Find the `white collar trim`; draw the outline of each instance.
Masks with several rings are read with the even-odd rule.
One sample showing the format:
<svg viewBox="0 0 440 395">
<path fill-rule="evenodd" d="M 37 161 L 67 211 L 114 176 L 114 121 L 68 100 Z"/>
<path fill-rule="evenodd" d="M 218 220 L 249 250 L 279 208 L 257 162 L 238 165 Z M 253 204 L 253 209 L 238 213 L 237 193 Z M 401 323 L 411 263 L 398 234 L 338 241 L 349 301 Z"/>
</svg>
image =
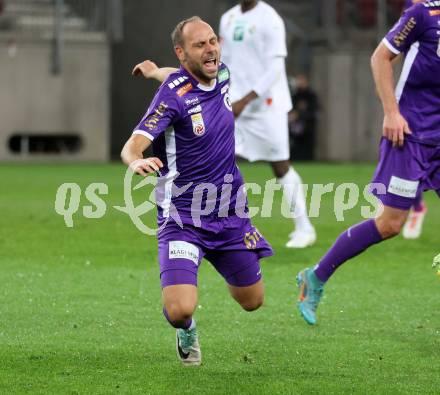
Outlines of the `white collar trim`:
<svg viewBox="0 0 440 395">
<path fill-rule="evenodd" d="M 217 77 L 214 81 L 214 84 L 211 86 L 207 86 L 200 83 L 196 86 L 200 89 L 204 91 L 213 91 L 215 88 L 217 84 Z"/>
</svg>

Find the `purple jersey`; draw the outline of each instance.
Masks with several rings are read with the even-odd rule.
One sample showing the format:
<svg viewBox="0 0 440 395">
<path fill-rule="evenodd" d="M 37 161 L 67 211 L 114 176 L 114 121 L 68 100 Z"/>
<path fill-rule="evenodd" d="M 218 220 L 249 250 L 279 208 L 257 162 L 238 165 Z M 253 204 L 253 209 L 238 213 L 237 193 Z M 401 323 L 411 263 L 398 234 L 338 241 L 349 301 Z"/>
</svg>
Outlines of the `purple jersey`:
<svg viewBox="0 0 440 395">
<path fill-rule="evenodd" d="M 401 113 L 409 123 L 412 134 L 407 136 L 409 140 L 432 145 L 440 145 L 440 0 L 423 2 L 416 4 L 405 12 L 397 23 L 387 35 L 383 41 L 390 51 L 396 54 L 403 52 L 406 56 L 401 76 L 396 88 L 396 95 Z"/>
<path fill-rule="evenodd" d="M 194 211 L 202 212 L 199 216 L 205 228 L 215 227 L 215 218 L 229 216 L 234 209 L 237 199 L 237 193 L 244 182 L 235 162 L 234 147 L 234 118 L 228 92 L 229 84 L 229 71 L 225 65 L 221 63 L 215 84 L 211 87 L 203 86 L 182 67 L 167 78 L 158 90 L 147 112 L 135 129 L 133 133 L 144 135 L 153 142 L 154 155 L 160 158 L 165 165 L 160 171 L 156 193 L 159 223 L 163 223 L 164 219 L 174 215 L 169 209 L 175 208 L 182 223 L 198 225 L 193 222 Z M 245 210 L 245 200 L 239 199 L 242 204 L 241 209 Z M 206 183 L 212 184 L 207 190 L 202 188 Z M 222 193 L 223 188 L 230 189 L 230 193 Z M 194 203 L 194 199 L 202 200 L 202 204 Z M 210 205 L 213 209 L 206 211 L 206 205 Z"/>
</svg>

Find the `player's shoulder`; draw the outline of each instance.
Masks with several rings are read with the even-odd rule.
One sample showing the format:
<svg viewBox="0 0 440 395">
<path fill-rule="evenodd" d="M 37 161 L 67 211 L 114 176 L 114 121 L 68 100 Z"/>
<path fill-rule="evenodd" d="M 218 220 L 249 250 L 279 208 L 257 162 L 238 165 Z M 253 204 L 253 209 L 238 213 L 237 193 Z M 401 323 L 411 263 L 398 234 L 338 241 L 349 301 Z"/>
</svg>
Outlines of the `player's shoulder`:
<svg viewBox="0 0 440 395">
<path fill-rule="evenodd" d="M 266 17 L 270 17 L 278 20 L 282 20 L 281 16 L 279 14 L 275 9 L 275 8 L 270 5 L 264 1 L 260 0 L 258 4 L 258 6 L 260 10 L 260 14 L 266 15 L 264 16 Z"/>
<path fill-rule="evenodd" d="M 185 71 L 181 68 L 172 73 L 167 77 L 159 88 L 159 93 L 163 96 L 173 99 L 178 102 L 180 102 L 182 97 L 188 92 L 193 89 L 193 85 L 189 77 Z"/>
<path fill-rule="evenodd" d="M 189 80 L 189 78 L 184 71 L 180 68 L 175 71 L 169 74 L 162 84 L 161 87 L 162 88 L 168 92 L 170 92 L 174 91 L 176 87 L 180 86 Z"/>
<path fill-rule="evenodd" d="M 420 9 L 420 12 L 430 16 L 437 16 L 439 15 L 440 5 L 440 0 L 435 0 L 437 1 L 423 1 L 412 6 L 416 9 Z"/>
<path fill-rule="evenodd" d="M 240 12 L 240 5 L 238 4 L 228 10 L 221 16 L 221 20 L 226 20 L 232 16 L 234 16 Z"/>
<path fill-rule="evenodd" d="M 440 9 L 440 1 L 421 1 L 423 2 L 416 3 L 414 4 L 410 7 L 405 10 L 403 15 L 407 15 L 411 17 L 420 17 L 422 18 L 431 14 L 431 12 L 434 8 L 436 9 Z"/>
</svg>

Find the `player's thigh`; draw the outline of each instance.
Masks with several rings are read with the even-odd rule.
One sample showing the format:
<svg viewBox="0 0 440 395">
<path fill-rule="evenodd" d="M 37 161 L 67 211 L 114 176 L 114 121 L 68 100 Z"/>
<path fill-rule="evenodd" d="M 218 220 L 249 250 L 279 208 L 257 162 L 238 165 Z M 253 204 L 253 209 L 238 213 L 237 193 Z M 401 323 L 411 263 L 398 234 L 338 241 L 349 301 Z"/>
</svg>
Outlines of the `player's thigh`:
<svg viewBox="0 0 440 395">
<path fill-rule="evenodd" d="M 409 210 L 416 200 L 417 196 L 425 189 L 424 180 L 427 175 L 427 166 L 423 151 L 421 150 L 420 145 L 409 141 L 406 141 L 403 147 L 393 147 L 391 142 L 383 137 L 380 144 L 380 158 L 373 177 L 372 192 L 383 204 L 386 207 L 392 208 L 403 211 Z M 385 216 L 400 217 L 397 211 L 388 210 Z"/>
<path fill-rule="evenodd" d="M 181 229 L 171 224 L 158 234 L 158 254 L 160 270 L 160 278 L 164 305 L 167 311 L 170 316 L 179 316 L 186 315 L 194 310 L 197 304 L 197 283 L 198 269 L 201 263 L 204 253 L 190 229 Z"/>
<path fill-rule="evenodd" d="M 232 250 L 228 251 L 217 251 L 208 253 L 206 257 L 225 280 L 231 294 L 236 301 L 241 304 L 243 308 L 251 310 L 257 308 L 262 304 L 264 297 L 264 290 L 258 252 L 253 250 Z"/>
<path fill-rule="evenodd" d="M 263 304 L 264 300 L 264 285 L 261 279 L 258 282 L 250 286 L 239 287 L 228 284 L 229 291 L 232 297 L 246 310 L 250 311 L 254 310 L 258 308 Z"/>
<path fill-rule="evenodd" d="M 187 284 L 197 286 L 197 278 L 198 270 L 204 255 L 203 249 L 201 247 L 198 239 L 192 228 L 185 228 L 181 229 L 178 225 L 173 223 L 168 225 L 158 233 L 158 258 L 160 270 L 160 278 L 162 288 L 175 285 Z"/>
<path fill-rule="evenodd" d="M 271 162 L 289 160 L 288 126 L 287 121 L 287 114 L 282 113 L 264 112 L 266 113 L 253 117 L 239 117 L 236 122 L 236 154 L 251 161 L 261 160 Z"/>
<path fill-rule="evenodd" d="M 260 143 L 266 147 L 266 160 L 273 163 L 280 162 L 280 166 L 283 162 L 287 162 L 290 159 L 288 123 L 288 118 L 287 113 L 270 111 L 265 113 L 260 122 L 258 128 L 258 136 L 261 141 Z"/>
</svg>

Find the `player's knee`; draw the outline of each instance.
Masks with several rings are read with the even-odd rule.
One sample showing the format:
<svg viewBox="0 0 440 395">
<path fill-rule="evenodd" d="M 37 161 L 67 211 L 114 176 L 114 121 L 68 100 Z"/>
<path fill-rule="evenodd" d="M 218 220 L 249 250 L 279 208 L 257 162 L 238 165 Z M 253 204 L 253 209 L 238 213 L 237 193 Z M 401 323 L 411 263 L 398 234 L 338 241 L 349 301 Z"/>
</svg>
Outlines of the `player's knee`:
<svg viewBox="0 0 440 395">
<path fill-rule="evenodd" d="M 263 305 L 264 301 L 264 295 L 262 294 L 247 300 L 243 301 L 240 302 L 240 304 L 244 310 L 250 312 L 250 311 L 254 311 L 261 307 Z"/>
<path fill-rule="evenodd" d="M 177 301 L 179 302 L 167 303 L 166 305 L 166 309 L 168 316 L 169 320 L 174 323 L 177 324 L 185 322 L 192 317 L 195 308 L 192 303 L 190 303 L 183 301 Z"/>
<path fill-rule="evenodd" d="M 399 235 L 403 227 L 404 222 L 400 219 L 396 218 L 397 219 L 389 219 L 386 221 L 381 221 L 377 223 L 379 232 L 382 236 L 385 239 L 393 237 Z"/>
</svg>

